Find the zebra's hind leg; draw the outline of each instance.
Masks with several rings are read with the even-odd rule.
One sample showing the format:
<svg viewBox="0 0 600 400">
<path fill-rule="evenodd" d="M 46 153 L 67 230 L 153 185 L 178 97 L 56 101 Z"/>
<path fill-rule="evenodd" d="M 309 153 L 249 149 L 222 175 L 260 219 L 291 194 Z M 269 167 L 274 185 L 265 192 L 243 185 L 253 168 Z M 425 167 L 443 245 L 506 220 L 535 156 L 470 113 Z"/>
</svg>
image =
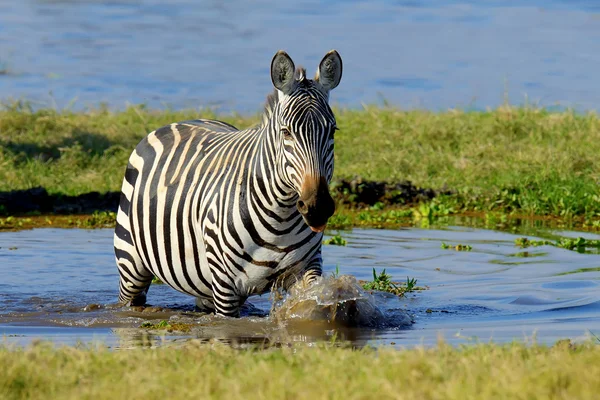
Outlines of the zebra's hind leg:
<svg viewBox="0 0 600 400">
<path fill-rule="evenodd" d="M 212 283 L 213 301 L 216 315 L 219 315 L 239 318 L 241 305 L 245 302 L 246 297 L 239 296 L 233 284 L 220 279 L 213 273 Z"/>
<path fill-rule="evenodd" d="M 235 316 L 239 316 L 239 308 L 237 314 L 235 313 L 231 314 L 226 312 L 222 307 L 220 311 L 216 310 L 215 304 L 213 299 L 197 297 L 195 301 L 195 306 L 196 304 L 197 311 L 208 313 L 216 313 L 222 315 Z M 241 309 L 245 302 L 247 298 L 245 297 L 239 297 L 237 301 L 240 309 Z"/>
<path fill-rule="evenodd" d="M 119 290 L 119 303 L 134 306 L 144 305 L 146 302 L 146 296 L 150 285 L 154 275 L 144 267 L 139 257 L 132 256 L 128 254 L 129 257 L 117 257 L 117 264 L 120 277 Z"/>
<path fill-rule="evenodd" d="M 196 307 L 198 311 L 208 313 L 213 313 L 215 312 L 215 308 L 214 303 L 212 299 L 200 297 L 196 297 L 195 302 Z"/>
</svg>

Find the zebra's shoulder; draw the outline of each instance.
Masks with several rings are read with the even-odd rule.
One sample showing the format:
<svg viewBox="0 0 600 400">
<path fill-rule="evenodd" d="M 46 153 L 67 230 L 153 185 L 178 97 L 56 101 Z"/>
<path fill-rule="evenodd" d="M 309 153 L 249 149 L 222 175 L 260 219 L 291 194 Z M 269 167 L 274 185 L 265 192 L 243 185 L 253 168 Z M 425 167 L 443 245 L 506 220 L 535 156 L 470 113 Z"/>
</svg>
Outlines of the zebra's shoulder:
<svg viewBox="0 0 600 400">
<path fill-rule="evenodd" d="M 238 129 L 234 126 L 225 122 L 216 120 L 200 119 L 190 120 L 180 122 L 176 125 L 189 126 L 194 126 L 204 128 L 216 132 L 227 132 L 238 131 Z"/>
</svg>

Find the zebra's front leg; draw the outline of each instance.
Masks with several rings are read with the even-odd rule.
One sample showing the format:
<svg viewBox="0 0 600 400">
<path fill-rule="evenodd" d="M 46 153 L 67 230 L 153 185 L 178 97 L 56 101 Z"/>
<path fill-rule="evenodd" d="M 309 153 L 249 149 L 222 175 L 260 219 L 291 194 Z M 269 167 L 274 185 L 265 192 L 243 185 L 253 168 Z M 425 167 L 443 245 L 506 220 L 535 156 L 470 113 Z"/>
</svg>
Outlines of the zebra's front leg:
<svg viewBox="0 0 600 400">
<path fill-rule="evenodd" d="M 322 275 L 322 264 L 321 249 L 319 249 L 313 256 L 307 264 L 304 270 L 302 278 L 302 282 L 306 287 L 316 282 Z"/>
</svg>

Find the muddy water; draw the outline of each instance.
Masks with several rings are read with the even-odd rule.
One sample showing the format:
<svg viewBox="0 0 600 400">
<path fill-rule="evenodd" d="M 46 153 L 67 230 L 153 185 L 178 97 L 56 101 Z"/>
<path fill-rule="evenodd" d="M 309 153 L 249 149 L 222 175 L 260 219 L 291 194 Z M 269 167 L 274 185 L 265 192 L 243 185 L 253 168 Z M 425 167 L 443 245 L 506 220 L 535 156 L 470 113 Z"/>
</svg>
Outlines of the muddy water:
<svg viewBox="0 0 600 400">
<path fill-rule="evenodd" d="M 252 298 L 240 319 L 234 320 L 199 314 L 194 311 L 192 299 L 163 285 L 152 285 L 148 301 L 154 306 L 143 310 L 115 308 L 117 275 L 113 260 L 111 230 L 41 229 L 28 231 L 0 233 L 0 334 L 6 343 L 26 344 L 39 337 L 61 343 L 100 341 L 114 347 L 147 346 L 178 343 L 192 338 L 217 339 L 237 343 L 250 343 L 329 340 L 332 336 L 351 341 L 357 346 L 385 344 L 399 346 L 434 344 L 440 334 L 449 342 L 532 340 L 549 344 L 561 338 L 583 339 L 591 332 L 600 333 L 600 255 L 582 254 L 548 246 L 526 249 L 515 248 L 514 240 L 518 235 L 495 231 L 457 227 L 435 229 L 359 230 L 341 233 L 349 241 L 346 247 L 324 246 L 325 272 L 331 275 L 338 265 L 340 274 L 353 276 L 359 279 L 371 279 L 373 267 L 380 272 L 383 268 L 397 280 L 416 277 L 419 286 L 428 286 L 427 290 L 402 298 L 376 293 L 368 300 L 382 312 L 386 322 L 375 327 L 351 327 L 331 324 L 326 321 L 289 320 L 282 323 L 268 317 L 271 304 L 268 295 Z M 171 324 L 183 323 L 192 329 L 187 332 L 171 333 L 138 328 L 142 323 L 168 320 Z M 442 249 L 441 242 L 470 245 L 473 249 L 468 253 Z M 595 235 L 572 232 L 558 232 L 562 235 L 580 235 L 590 238 L 599 238 Z M 538 232 L 537 237 L 548 237 L 553 232 Z"/>
</svg>

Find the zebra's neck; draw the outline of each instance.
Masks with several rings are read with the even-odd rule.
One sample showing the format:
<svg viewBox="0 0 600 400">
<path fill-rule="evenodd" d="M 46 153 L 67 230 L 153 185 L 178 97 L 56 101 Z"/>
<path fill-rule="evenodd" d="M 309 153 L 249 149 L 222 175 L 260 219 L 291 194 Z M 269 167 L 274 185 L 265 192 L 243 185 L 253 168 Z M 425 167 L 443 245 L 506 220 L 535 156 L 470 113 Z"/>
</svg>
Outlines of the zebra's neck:
<svg viewBox="0 0 600 400">
<path fill-rule="evenodd" d="M 257 196 L 262 203 L 269 205 L 269 209 L 280 217 L 286 219 L 295 217 L 300 218 L 300 215 L 296 207 L 296 203 L 298 199 L 298 195 L 295 191 L 285 180 L 281 175 L 281 170 L 278 164 L 278 157 L 280 157 L 280 150 L 274 130 L 271 124 L 266 124 L 256 129 L 257 139 L 257 149 L 251 162 L 249 170 L 250 174 L 249 179 L 250 185 L 254 187 L 249 190 L 248 196 Z"/>
</svg>

